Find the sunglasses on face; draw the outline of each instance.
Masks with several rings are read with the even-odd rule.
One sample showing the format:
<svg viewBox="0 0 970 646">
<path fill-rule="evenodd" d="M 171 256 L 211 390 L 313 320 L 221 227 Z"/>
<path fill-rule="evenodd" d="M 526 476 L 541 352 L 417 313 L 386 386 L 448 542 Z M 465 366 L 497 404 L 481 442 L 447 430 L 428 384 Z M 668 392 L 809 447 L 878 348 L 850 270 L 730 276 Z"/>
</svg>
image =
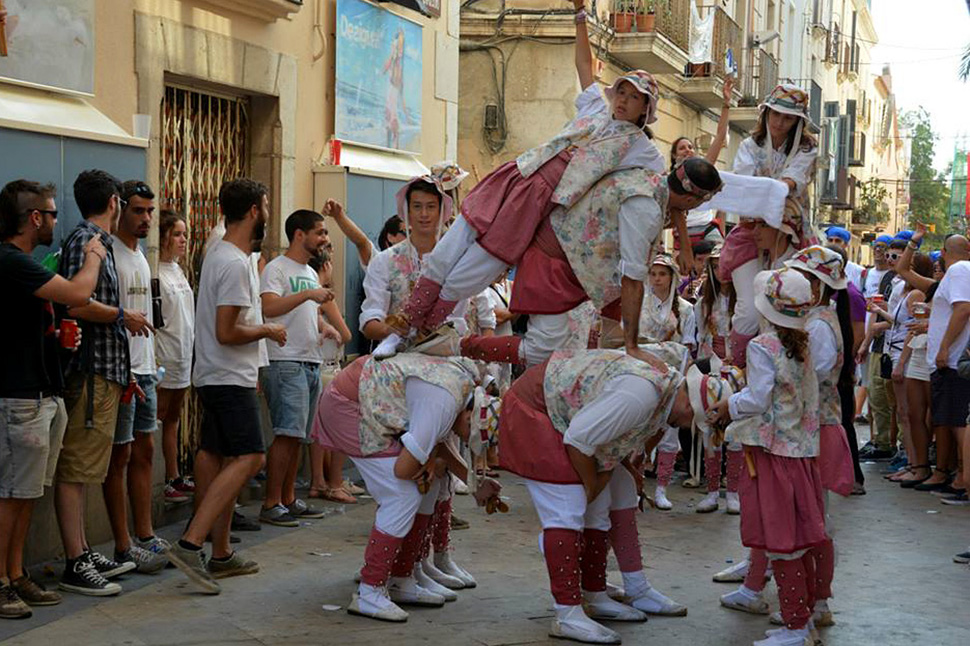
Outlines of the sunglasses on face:
<svg viewBox="0 0 970 646">
<path fill-rule="evenodd" d="M 896 252 L 887 252 L 886 255 L 887 259 L 894 261 L 898 259 L 903 254 Z"/>
<path fill-rule="evenodd" d="M 139 183 L 134 188 L 127 192 L 130 200 L 130 196 L 138 196 L 147 199 L 154 199 L 155 195 L 149 186 L 143 183 Z M 126 204 L 129 200 L 125 200 Z"/>
<path fill-rule="evenodd" d="M 28 209 L 23 213 L 26 215 L 30 215 L 31 213 L 38 212 L 44 215 L 50 216 L 56 219 L 58 216 L 58 210 L 49 210 L 33 208 L 32 209 Z"/>
</svg>

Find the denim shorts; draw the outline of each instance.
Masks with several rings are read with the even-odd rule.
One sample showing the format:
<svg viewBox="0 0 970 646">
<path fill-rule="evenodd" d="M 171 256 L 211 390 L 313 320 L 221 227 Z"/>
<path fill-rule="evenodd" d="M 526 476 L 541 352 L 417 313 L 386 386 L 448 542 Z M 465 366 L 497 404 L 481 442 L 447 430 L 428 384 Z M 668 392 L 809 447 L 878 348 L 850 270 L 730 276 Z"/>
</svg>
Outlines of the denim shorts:
<svg viewBox="0 0 970 646">
<path fill-rule="evenodd" d="M 67 413 L 62 399 L 53 396 L 40 399 L 0 399 L 0 498 L 35 499 L 43 496 L 43 487 L 52 483 L 67 421 Z"/>
<path fill-rule="evenodd" d="M 136 394 L 129 404 L 119 403 L 117 421 L 114 437 L 114 444 L 123 444 L 133 442 L 135 432 L 142 433 L 154 433 L 157 428 L 157 406 L 156 379 L 154 375 L 135 375 L 139 387 L 145 392 L 145 398 L 143 402 Z"/>
<path fill-rule="evenodd" d="M 274 435 L 299 438 L 306 441 L 309 436 L 315 406 L 320 390 L 320 365 L 315 363 L 290 361 L 270 361 L 269 366 L 261 368 L 260 381 L 269 409 Z"/>
</svg>

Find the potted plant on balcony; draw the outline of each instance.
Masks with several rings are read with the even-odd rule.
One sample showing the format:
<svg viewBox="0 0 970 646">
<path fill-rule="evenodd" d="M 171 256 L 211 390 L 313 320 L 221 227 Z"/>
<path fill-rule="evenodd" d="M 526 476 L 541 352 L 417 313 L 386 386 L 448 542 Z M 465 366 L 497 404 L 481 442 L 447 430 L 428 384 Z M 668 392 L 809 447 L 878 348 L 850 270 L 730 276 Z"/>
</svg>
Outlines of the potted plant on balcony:
<svg viewBox="0 0 970 646">
<path fill-rule="evenodd" d="M 617 33 L 628 33 L 632 31 L 635 19 L 637 4 L 637 0 L 614 0 L 613 9 L 611 16 L 612 26 Z"/>
<path fill-rule="evenodd" d="M 658 2 L 664 0 L 641 0 L 637 3 L 636 12 L 636 29 L 638 33 L 649 33 L 654 31 L 655 27 L 655 20 L 656 6 Z"/>
</svg>

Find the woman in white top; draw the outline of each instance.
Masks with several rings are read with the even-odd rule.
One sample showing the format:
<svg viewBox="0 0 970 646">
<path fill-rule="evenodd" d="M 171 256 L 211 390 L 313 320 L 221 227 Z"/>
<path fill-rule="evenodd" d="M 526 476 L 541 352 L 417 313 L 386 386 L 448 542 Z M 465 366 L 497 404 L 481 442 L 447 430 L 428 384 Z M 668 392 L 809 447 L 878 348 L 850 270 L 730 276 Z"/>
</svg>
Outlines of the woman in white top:
<svg viewBox="0 0 970 646">
<path fill-rule="evenodd" d="M 157 363 L 165 371 L 157 387 L 158 406 L 157 415 L 162 424 L 166 487 L 164 493 L 166 502 L 184 502 L 195 490 L 190 478 L 180 477 L 178 462 L 178 430 L 183 400 L 191 379 L 195 320 L 193 291 L 178 263 L 185 255 L 187 243 L 187 226 L 185 218 L 167 209 L 162 211 L 159 224 L 160 252 L 157 274 L 160 286 L 164 326 L 157 329 L 155 338 Z"/>
</svg>

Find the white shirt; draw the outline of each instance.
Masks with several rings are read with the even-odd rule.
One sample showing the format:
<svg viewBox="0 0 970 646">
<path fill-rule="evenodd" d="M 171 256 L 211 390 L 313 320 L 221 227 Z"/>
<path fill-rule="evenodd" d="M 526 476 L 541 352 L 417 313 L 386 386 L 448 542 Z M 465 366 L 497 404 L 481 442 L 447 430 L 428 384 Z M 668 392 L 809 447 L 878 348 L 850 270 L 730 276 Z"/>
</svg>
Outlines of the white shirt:
<svg viewBox="0 0 970 646">
<path fill-rule="evenodd" d="M 151 291 L 150 287 L 151 273 L 147 260 L 139 247 L 132 251 L 118 236 L 112 236 L 115 262 L 118 277 L 120 302 L 124 310 L 143 313 L 153 325 Z M 128 338 L 132 373 L 139 375 L 154 375 L 156 371 L 155 363 L 154 340 L 152 336 L 133 335 L 126 330 Z"/>
<path fill-rule="evenodd" d="M 599 396 L 581 408 L 572 419 L 563 437 L 563 443 L 574 447 L 585 455 L 592 456 L 598 447 L 620 437 L 634 428 L 640 427 L 647 423 L 660 401 L 660 394 L 655 386 L 645 378 L 627 374 L 615 377 L 608 382 Z"/>
<path fill-rule="evenodd" d="M 806 325 L 806 331 L 809 337 L 809 348 L 812 361 L 816 374 L 820 379 L 827 375 L 835 366 L 838 358 L 838 346 L 837 339 L 831 327 L 820 319 L 811 319 Z"/>
<path fill-rule="evenodd" d="M 933 298 L 928 330 L 927 351 L 927 360 L 931 367 L 935 367 L 935 362 L 956 303 L 970 302 L 970 261 L 960 261 L 948 267 Z M 948 367 L 955 369 L 970 339 L 970 325 L 964 325 L 958 336 L 954 339 L 949 348 Z"/>
<path fill-rule="evenodd" d="M 446 389 L 414 377 L 408 377 L 405 383 L 405 397 L 410 411 L 417 406 L 416 402 L 420 402 L 420 423 L 408 424 L 408 429 L 400 438 L 402 444 L 414 458 L 422 464 L 426 464 L 435 446 L 447 438 L 460 411 L 454 398 Z"/>
<path fill-rule="evenodd" d="M 478 329 L 479 333 L 486 329 L 496 330 L 496 317 L 488 292 L 495 293 L 489 288 L 487 288 L 469 299 L 469 308 L 473 308 L 477 317 Z"/>
<path fill-rule="evenodd" d="M 361 306 L 361 313 L 359 319 L 359 328 L 362 333 L 366 323 L 372 320 L 382 321 L 389 315 L 390 297 L 389 287 L 391 272 L 399 270 L 392 267 L 391 247 L 375 255 L 368 264 L 363 283 L 365 298 Z M 446 321 L 453 323 L 459 335 L 464 335 L 467 331 L 464 315 L 468 304 L 467 299 L 458 303 Z M 425 258 L 420 258 L 419 263 L 419 270 L 423 268 Z M 403 244 L 409 244 L 406 240 Z"/>
<path fill-rule="evenodd" d="M 749 344 L 747 348 L 746 386 L 739 392 L 729 396 L 729 411 L 732 420 L 759 415 L 767 411 L 771 404 L 772 391 L 775 385 L 775 368 L 773 359 L 767 349 L 757 344 Z"/>
<path fill-rule="evenodd" d="M 162 299 L 162 315 L 165 326 L 157 330 L 155 341 L 155 348 L 159 365 L 187 364 L 191 365 L 195 328 L 194 296 L 192 289 L 179 265 L 173 262 L 159 262 L 158 270 Z"/>
<path fill-rule="evenodd" d="M 508 309 L 510 298 L 510 293 L 508 281 L 493 284 L 485 290 L 486 296 L 493 311 L 493 317 L 495 308 Z M 501 324 L 497 324 L 495 331 L 496 336 L 507 336 L 513 334 L 511 321 L 508 320 Z"/>
<path fill-rule="evenodd" d="M 818 149 L 814 148 L 809 151 L 799 149 L 792 158 L 791 162 L 773 177 L 780 180 L 791 179 L 796 185 L 796 191 L 799 195 L 803 194 L 807 187 L 814 179 L 815 162 L 818 154 Z M 733 163 L 733 172 L 740 175 L 756 175 L 760 147 L 751 136 L 741 142 Z M 770 165 L 775 168 L 781 167 L 785 162 L 788 156 L 783 147 L 779 150 L 772 148 L 769 153 L 771 156 Z"/>
<path fill-rule="evenodd" d="M 880 284 L 884 275 L 887 273 L 888 269 L 877 269 L 874 267 L 869 269 L 864 282 L 859 288 L 863 296 L 868 299 L 878 293 Z"/>
<path fill-rule="evenodd" d="M 193 372 L 193 383 L 196 387 L 214 385 L 231 385 L 249 388 L 257 388 L 260 360 L 259 341 L 240 345 L 222 345 L 216 338 L 216 311 L 219 306 L 240 306 L 239 321 L 246 325 L 262 325 L 258 283 L 248 255 L 231 243 L 219 239 L 213 244 L 203 263 L 198 295 L 195 352 L 196 361 Z"/>
<path fill-rule="evenodd" d="M 307 300 L 283 315 L 266 319 L 267 323 L 283 324 L 287 331 L 287 341 L 285 346 L 281 347 L 276 343 L 267 344 L 268 357 L 270 361 L 281 361 L 320 362 L 319 350 L 318 305 L 314 300 Z M 317 273 L 306 264 L 297 262 L 282 254 L 265 266 L 260 281 L 260 294 L 273 294 L 279 297 L 286 297 L 320 287 Z"/>
<path fill-rule="evenodd" d="M 849 260 L 845 268 L 845 273 L 848 280 L 850 281 L 861 291 L 863 290 L 862 277 L 864 270 L 863 266 Z"/>
</svg>

